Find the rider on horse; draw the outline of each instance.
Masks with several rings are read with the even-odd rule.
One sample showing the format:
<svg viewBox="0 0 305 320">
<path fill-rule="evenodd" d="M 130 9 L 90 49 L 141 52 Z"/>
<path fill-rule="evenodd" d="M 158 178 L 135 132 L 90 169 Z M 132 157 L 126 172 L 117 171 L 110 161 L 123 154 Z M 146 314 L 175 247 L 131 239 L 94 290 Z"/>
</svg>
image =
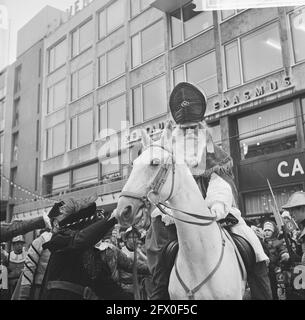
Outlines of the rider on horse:
<svg viewBox="0 0 305 320">
<path fill-rule="evenodd" d="M 192 155 L 185 158 L 188 165 L 211 212 L 217 216 L 217 221 L 231 226 L 231 231 L 244 237 L 254 249 L 256 262 L 251 271 L 248 270 L 248 280 L 252 295 L 252 299 L 272 299 L 267 267 L 268 258 L 264 252 L 259 240 L 251 228 L 247 226 L 237 207 L 238 201 L 238 195 L 232 171 L 233 163 L 232 159 L 224 150 L 213 143 L 211 135 L 203 119 L 206 107 L 206 99 L 202 92 L 189 83 L 179 83 L 173 90 L 170 97 L 170 109 L 177 126 L 175 130 L 175 139 L 177 144 L 187 136 L 193 135 L 193 145 L 204 145 L 205 147 Z M 177 250 L 173 244 L 177 237 L 174 224 L 166 221 L 164 215 L 156 208 L 152 215 L 152 222 L 146 240 L 148 264 L 153 275 L 153 281 L 155 286 L 151 299 L 157 300 L 162 299 L 169 299 L 168 288 L 169 276 L 173 266 Z M 206 144 L 200 139 L 206 139 Z"/>
</svg>

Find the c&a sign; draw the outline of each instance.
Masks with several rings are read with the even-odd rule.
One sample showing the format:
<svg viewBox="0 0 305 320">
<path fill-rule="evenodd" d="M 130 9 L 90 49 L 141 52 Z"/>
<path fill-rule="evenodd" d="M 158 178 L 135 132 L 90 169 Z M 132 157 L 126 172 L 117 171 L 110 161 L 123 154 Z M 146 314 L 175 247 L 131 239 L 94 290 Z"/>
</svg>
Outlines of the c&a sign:
<svg viewBox="0 0 305 320">
<path fill-rule="evenodd" d="M 281 160 L 278 164 L 277 167 L 277 172 L 279 177 L 284 178 L 295 177 L 300 176 L 304 176 L 305 179 L 305 153 L 300 154 L 300 155 L 293 157 L 290 156 L 289 158 Z"/>
</svg>

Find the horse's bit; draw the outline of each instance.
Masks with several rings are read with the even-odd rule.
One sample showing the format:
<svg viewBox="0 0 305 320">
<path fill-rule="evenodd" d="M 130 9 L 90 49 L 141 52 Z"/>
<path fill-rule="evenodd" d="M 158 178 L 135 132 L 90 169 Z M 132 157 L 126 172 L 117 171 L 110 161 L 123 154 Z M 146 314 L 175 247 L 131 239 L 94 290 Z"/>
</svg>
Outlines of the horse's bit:
<svg viewBox="0 0 305 320">
<path fill-rule="evenodd" d="M 145 194 L 141 194 L 132 192 L 124 191 L 120 194 L 120 197 L 124 197 L 136 199 L 142 201 L 147 210 L 151 205 L 155 205 L 162 213 L 182 222 L 195 225 L 202 226 L 207 226 L 212 224 L 216 220 L 216 216 L 206 216 L 195 214 L 179 209 L 173 207 L 165 203 L 167 201 L 172 197 L 174 191 L 175 177 L 175 163 L 173 153 L 168 150 L 162 146 L 158 145 L 153 145 L 153 147 L 158 147 L 166 151 L 171 155 L 164 164 L 161 165 L 155 177 L 151 183 L 149 187 L 149 191 Z M 225 241 L 223 237 L 223 233 L 221 229 L 220 229 L 222 244 L 221 254 L 219 259 L 215 267 L 205 279 L 198 285 L 194 289 L 189 289 L 182 279 L 178 272 L 176 261 L 175 262 L 175 270 L 177 278 L 183 288 L 187 294 L 189 300 L 194 300 L 194 295 L 207 281 L 211 279 L 218 269 L 222 261 L 224 253 Z M 170 171 L 170 167 L 172 170 L 172 182 L 170 191 L 169 195 L 166 200 L 162 201 L 161 202 L 159 194 L 161 189 L 165 183 L 168 175 Z M 200 220 L 205 220 L 209 222 L 193 222 L 178 218 L 172 215 L 165 211 L 163 207 L 173 210 L 177 211 L 186 215 Z M 153 199 L 153 195 L 157 197 Z"/>
</svg>

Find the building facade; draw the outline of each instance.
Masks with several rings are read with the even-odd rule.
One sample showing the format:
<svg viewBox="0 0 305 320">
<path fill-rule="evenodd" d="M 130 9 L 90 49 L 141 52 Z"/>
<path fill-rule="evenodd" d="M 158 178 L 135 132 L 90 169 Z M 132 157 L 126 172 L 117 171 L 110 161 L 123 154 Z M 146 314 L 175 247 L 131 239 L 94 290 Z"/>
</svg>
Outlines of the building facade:
<svg viewBox="0 0 305 320">
<path fill-rule="evenodd" d="M 214 141 L 225 149 L 233 157 L 235 175 L 240 197 L 240 207 L 245 217 L 254 217 L 272 213 L 272 202 L 266 179 L 270 179 L 279 205 L 285 203 L 292 192 L 305 189 L 305 141 L 304 137 L 305 105 L 305 7 L 295 7 L 199 12 L 190 1 L 108 0 L 86 1 L 81 9 L 78 0 L 69 11 L 69 19 L 44 39 L 41 93 L 40 159 L 37 155 L 40 171 L 41 188 L 37 182 L 38 188 L 45 200 L 20 204 L 14 207 L 14 213 L 19 216 L 34 212 L 49 205 L 46 199 L 63 199 L 70 197 L 98 196 L 100 205 L 109 213 L 115 207 L 118 197 L 131 169 L 130 163 L 139 153 L 139 128 L 145 127 L 156 138 L 170 116 L 168 103 L 170 92 L 176 84 L 182 81 L 191 82 L 203 89 L 209 99 L 205 119 L 211 129 Z M 125 142 L 117 145 L 117 136 Z M 126 135 L 125 126 L 130 130 Z"/>
</svg>

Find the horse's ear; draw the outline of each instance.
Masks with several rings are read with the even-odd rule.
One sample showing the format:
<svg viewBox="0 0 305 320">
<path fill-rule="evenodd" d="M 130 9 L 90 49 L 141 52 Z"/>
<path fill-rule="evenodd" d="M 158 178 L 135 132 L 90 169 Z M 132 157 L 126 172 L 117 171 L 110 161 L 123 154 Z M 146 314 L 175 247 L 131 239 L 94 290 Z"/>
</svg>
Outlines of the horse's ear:
<svg viewBox="0 0 305 320">
<path fill-rule="evenodd" d="M 171 142 L 173 130 L 173 124 L 171 120 L 169 120 L 166 124 L 164 129 L 162 133 L 161 140 L 162 144 L 167 145 Z"/>
<path fill-rule="evenodd" d="M 144 148 L 148 147 L 152 142 L 152 141 L 148 134 L 146 130 L 142 129 L 141 130 L 141 135 L 142 139 L 141 140 L 143 147 Z"/>
</svg>

